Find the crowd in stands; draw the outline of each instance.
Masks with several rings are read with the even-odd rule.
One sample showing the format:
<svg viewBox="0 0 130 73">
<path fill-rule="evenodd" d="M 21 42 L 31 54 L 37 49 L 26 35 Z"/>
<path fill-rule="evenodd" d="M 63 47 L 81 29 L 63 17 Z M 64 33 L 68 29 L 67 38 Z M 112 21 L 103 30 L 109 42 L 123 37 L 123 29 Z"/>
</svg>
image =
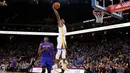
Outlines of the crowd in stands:
<svg viewBox="0 0 130 73">
<path fill-rule="evenodd" d="M 20 44 L 16 43 L 18 44 L 6 44 L 1 47 L 0 48 L 0 60 L 1 58 L 0 62 L 5 64 L 7 69 L 7 70 L 12 71 L 13 69 L 12 64 L 13 60 L 16 60 L 16 64 L 17 62 L 15 69 L 16 70 L 21 71 L 19 70 L 24 70 L 30 67 L 31 63 L 31 60 L 35 58 L 36 58 L 37 54 L 36 55 L 37 49 L 37 44 L 29 43 L 18 43 Z"/>
<path fill-rule="evenodd" d="M 82 43 L 77 41 L 72 44 L 74 45 L 69 45 L 67 51 L 67 59 L 69 63 L 68 68 L 82 68 L 86 70 L 85 72 L 88 73 L 130 73 L 129 67 L 130 57 L 129 59 L 130 53 L 130 38 L 117 38 L 113 40 L 104 40 L 97 42 L 91 42 Z M 6 44 L 0 47 L 0 61 L 1 65 L 2 63 L 6 65 L 6 68 L 9 72 L 10 70 L 21 71 L 27 71 L 33 66 L 40 67 L 40 56 L 39 58 L 37 53 L 38 45 L 40 44 L 34 44 L 33 42 L 29 43 L 28 41 L 27 43 L 23 42 L 25 43 Z M 13 60 L 15 59 L 17 63 L 15 68 L 12 67 L 12 60 Z"/>
<path fill-rule="evenodd" d="M 128 67 L 129 65 L 130 59 L 129 55 L 130 57 L 130 39 L 126 39 L 125 37 L 125 39 L 117 38 L 118 39 L 111 40 L 107 41 L 109 40 L 102 40 L 101 42 L 89 43 L 77 43 L 77 42 L 73 45 L 71 49 L 69 49 L 69 54 L 68 58 L 71 68 L 73 67 L 78 68 L 83 68 L 81 67 L 85 68 L 86 72 L 87 73 L 130 73 L 130 71 Z"/>
</svg>

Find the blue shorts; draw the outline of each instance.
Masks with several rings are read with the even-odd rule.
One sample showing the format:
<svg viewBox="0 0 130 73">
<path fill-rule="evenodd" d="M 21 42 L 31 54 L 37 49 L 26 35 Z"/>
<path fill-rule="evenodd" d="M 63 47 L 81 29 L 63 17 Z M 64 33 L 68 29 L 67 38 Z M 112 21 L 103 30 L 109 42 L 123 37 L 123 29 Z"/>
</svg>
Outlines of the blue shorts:
<svg viewBox="0 0 130 73">
<path fill-rule="evenodd" d="M 51 58 L 47 58 L 41 57 L 41 63 L 42 67 L 45 67 L 49 70 L 51 70 L 53 65 L 53 62 Z"/>
</svg>

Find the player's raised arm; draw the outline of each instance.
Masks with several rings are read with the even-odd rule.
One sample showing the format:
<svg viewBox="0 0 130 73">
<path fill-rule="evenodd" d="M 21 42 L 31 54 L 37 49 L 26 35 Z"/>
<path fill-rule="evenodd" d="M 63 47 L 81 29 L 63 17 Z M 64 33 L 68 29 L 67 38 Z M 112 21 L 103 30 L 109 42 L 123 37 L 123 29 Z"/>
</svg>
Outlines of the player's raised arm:
<svg viewBox="0 0 130 73">
<path fill-rule="evenodd" d="M 52 7 L 56 16 L 58 24 L 61 26 L 62 26 L 61 21 L 61 20 L 60 16 L 58 12 L 54 7 L 55 4 L 54 3 Z"/>
</svg>

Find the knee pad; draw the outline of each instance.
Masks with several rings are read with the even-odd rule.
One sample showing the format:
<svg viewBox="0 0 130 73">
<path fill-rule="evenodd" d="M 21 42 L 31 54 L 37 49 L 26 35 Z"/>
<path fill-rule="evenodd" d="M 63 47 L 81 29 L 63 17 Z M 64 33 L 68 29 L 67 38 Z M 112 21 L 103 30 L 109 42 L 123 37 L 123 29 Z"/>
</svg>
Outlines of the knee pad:
<svg viewBox="0 0 130 73">
<path fill-rule="evenodd" d="M 66 59 L 66 49 L 62 49 L 62 59 Z"/>
<path fill-rule="evenodd" d="M 61 50 L 59 48 L 56 54 L 56 59 L 60 59 L 59 58 L 61 54 Z"/>
</svg>

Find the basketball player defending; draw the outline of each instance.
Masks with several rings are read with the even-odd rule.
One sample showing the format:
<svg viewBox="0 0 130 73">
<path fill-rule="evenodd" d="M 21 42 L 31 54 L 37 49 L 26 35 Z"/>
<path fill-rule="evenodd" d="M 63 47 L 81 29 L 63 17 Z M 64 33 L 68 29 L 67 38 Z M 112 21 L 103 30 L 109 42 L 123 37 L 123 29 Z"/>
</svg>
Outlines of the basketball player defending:
<svg viewBox="0 0 130 73">
<path fill-rule="evenodd" d="M 57 38 L 57 51 L 56 55 L 55 66 L 54 64 L 53 68 L 57 68 L 58 66 L 58 61 L 61 54 L 62 52 L 62 58 L 63 62 L 62 67 L 66 69 L 65 58 L 66 60 L 66 47 L 67 49 L 66 40 L 66 35 L 67 29 L 66 28 L 64 19 L 61 19 L 58 12 L 54 7 L 54 3 L 52 7 L 56 16 L 58 23 L 59 36 Z"/>
<path fill-rule="evenodd" d="M 44 42 L 40 43 L 39 47 L 38 52 L 41 57 L 42 73 L 45 73 L 46 69 L 48 70 L 48 73 L 51 73 L 51 71 L 54 59 L 54 49 L 53 44 L 49 42 L 49 38 L 47 37 L 45 37 L 44 40 Z"/>
</svg>

